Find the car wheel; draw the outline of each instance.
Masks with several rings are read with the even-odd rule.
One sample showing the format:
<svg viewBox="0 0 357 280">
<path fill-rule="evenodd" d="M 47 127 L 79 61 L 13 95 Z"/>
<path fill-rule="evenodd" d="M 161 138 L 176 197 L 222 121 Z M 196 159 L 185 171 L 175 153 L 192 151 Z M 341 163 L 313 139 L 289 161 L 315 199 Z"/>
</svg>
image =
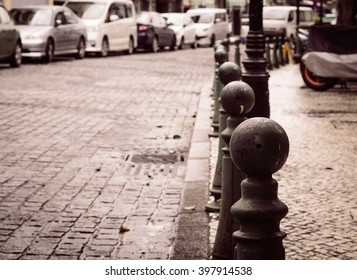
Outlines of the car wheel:
<svg viewBox="0 0 357 280">
<path fill-rule="evenodd" d="M 180 43 L 178 47 L 178 49 L 182 50 L 184 45 L 184 38 L 182 37 L 180 41 Z"/>
<path fill-rule="evenodd" d="M 15 46 L 14 51 L 10 59 L 10 66 L 13 67 L 19 67 L 21 65 L 22 59 L 22 52 L 21 43 L 18 41 Z"/>
<path fill-rule="evenodd" d="M 193 49 L 196 49 L 198 44 L 197 43 L 197 38 L 195 37 L 194 41 L 191 45 L 192 50 Z"/>
<path fill-rule="evenodd" d="M 212 34 L 210 41 L 210 46 L 209 44 L 210 47 L 214 47 L 216 39 L 214 34 Z"/>
<path fill-rule="evenodd" d="M 130 55 L 134 53 L 134 45 L 133 38 L 130 38 L 129 41 L 128 50 L 125 52 Z"/>
<path fill-rule="evenodd" d="M 338 79 L 330 78 L 326 78 L 317 76 L 310 71 L 305 65 L 305 64 L 301 62 L 300 65 L 300 71 L 304 82 L 306 86 L 314 90 L 321 91 L 327 90 L 333 87 L 338 81 Z"/>
<path fill-rule="evenodd" d="M 79 59 L 83 59 L 85 56 L 85 42 L 83 38 L 80 38 L 77 49 L 78 51 L 76 55 L 76 58 Z"/>
<path fill-rule="evenodd" d="M 49 39 L 47 42 L 46 46 L 45 55 L 43 58 L 43 62 L 45 63 L 49 63 L 53 60 L 54 52 L 54 44 L 52 39 Z"/>
<path fill-rule="evenodd" d="M 173 36 L 170 47 L 170 50 L 173 51 L 176 49 L 176 36 Z"/>
<path fill-rule="evenodd" d="M 153 39 L 151 46 L 151 48 L 150 48 L 153 53 L 154 53 L 158 52 L 159 48 L 159 45 L 157 37 L 155 36 Z"/>
<path fill-rule="evenodd" d="M 107 38 L 104 38 L 102 42 L 102 45 L 100 55 L 101 57 L 105 57 L 108 56 L 109 52 L 109 43 Z"/>
</svg>

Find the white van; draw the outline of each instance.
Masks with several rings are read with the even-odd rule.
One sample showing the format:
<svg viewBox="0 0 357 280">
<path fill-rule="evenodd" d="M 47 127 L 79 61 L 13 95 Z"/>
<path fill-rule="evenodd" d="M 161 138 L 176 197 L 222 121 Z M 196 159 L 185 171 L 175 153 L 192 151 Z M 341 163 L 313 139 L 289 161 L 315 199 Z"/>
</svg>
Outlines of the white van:
<svg viewBox="0 0 357 280">
<path fill-rule="evenodd" d="M 275 32 L 281 32 L 287 36 L 291 38 L 295 37 L 297 24 L 296 26 L 297 8 L 294 6 L 268 6 L 263 8 L 263 25 L 264 33 Z M 308 7 L 299 7 L 300 22 L 300 26 L 310 26 L 314 24 L 314 19 L 313 10 Z"/>
<path fill-rule="evenodd" d="M 227 37 L 229 32 L 228 23 L 228 17 L 226 9 L 214 8 L 199 8 L 197 9 L 191 9 L 186 12 L 190 15 L 193 20 L 195 24 L 196 29 L 197 43 L 200 45 L 205 45 L 214 46 L 216 40 L 221 40 Z"/>
<path fill-rule="evenodd" d="M 64 4 L 80 17 L 87 28 L 87 34 L 88 38 L 87 43 L 86 52 L 94 52 L 104 57 L 108 55 L 109 51 L 125 51 L 129 54 L 132 54 L 137 46 L 137 37 L 136 14 L 135 8 L 132 1 L 126 0 L 69 0 Z"/>
</svg>

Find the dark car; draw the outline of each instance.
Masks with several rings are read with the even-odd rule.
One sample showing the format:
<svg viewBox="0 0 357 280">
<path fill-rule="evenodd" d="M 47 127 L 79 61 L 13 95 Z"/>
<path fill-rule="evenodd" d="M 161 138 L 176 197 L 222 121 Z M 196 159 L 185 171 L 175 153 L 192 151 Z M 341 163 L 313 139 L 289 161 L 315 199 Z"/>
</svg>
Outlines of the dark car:
<svg viewBox="0 0 357 280">
<path fill-rule="evenodd" d="M 176 49 L 176 37 L 175 33 L 168 25 L 166 21 L 159 13 L 155 12 L 146 12 L 142 11 L 137 17 L 138 48 L 142 48 L 151 50 L 152 52 L 156 52 L 160 49 L 164 49 L 165 47 L 169 47 L 171 51 Z"/>
<path fill-rule="evenodd" d="M 22 50 L 20 35 L 18 31 L 17 31 L 9 14 L 3 5 L 0 4 L 0 62 L 8 63 L 13 67 L 19 67 L 21 63 L 22 57 L 22 53 L 21 48 Z"/>
</svg>

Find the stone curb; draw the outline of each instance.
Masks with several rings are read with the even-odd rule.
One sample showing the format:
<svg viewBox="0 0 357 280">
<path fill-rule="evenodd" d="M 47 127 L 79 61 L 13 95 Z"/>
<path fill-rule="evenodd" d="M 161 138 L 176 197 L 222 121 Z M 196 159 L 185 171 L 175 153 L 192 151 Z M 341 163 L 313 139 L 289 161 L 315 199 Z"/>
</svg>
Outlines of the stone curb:
<svg viewBox="0 0 357 280">
<path fill-rule="evenodd" d="M 209 179 L 210 143 L 208 135 L 210 128 L 211 104 L 212 100 L 210 96 L 211 89 L 208 85 L 202 88 L 191 143 L 187 162 L 187 166 L 184 185 L 176 229 L 176 237 L 170 255 L 170 259 L 188 260 L 191 259 L 209 259 L 210 254 L 209 245 L 209 217 L 205 210 L 205 206 L 209 198 L 208 189 Z"/>
</svg>

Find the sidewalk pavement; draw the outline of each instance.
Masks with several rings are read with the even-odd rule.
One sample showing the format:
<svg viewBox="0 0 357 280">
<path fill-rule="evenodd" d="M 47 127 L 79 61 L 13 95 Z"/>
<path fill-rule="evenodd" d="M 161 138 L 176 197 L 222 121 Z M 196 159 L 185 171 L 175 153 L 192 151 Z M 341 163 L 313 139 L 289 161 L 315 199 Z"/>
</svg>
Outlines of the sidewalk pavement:
<svg viewBox="0 0 357 280">
<path fill-rule="evenodd" d="M 289 137 L 290 145 L 289 157 L 285 165 L 273 177 L 279 182 L 279 197 L 289 208 L 289 213 L 281 222 L 281 230 L 287 233 L 287 237 L 284 241 L 287 259 L 294 260 L 357 259 L 357 198 L 356 185 L 357 139 L 357 84 L 350 84 L 345 88 L 338 85 L 326 92 L 317 92 L 305 87 L 300 74 L 298 65 L 291 64 L 271 71 L 269 82 L 271 118 L 279 123 L 286 131 Z M 171 255 L 171 259 L 209 259 L 214 242 L 220 214 L 207 214 L 203 208 L 208 200 L 208 190 L 214 171 L 218 150 L 218 139 L 207 137 L 210 127 L 210 85 L 202 90 L 188 161 L 184 192 L 178 219 L 177 236 Z"/>
</svg>

